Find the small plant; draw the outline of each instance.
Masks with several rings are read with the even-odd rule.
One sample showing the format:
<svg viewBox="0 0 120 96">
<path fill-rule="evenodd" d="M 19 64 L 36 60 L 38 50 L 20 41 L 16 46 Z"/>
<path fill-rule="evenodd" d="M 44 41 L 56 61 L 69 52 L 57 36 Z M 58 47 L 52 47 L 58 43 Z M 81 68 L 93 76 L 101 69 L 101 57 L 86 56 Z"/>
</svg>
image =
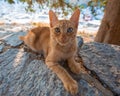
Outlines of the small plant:
<svg viewBox="0 0 120 96">
<path fill-rule="evenodd" d="M 96 15 L 96 7 L 99 8 L 105 8 L 106 5 L 108 0 L 92 0 L 88 2 L 88 6 L 92 7 L 91 8 L 91 11 L 94 16 Z M 103 11 L 104 11 L 104 10 L 103 9 Z"/>
<path fill-rule="evenodd" d="M 54 0 L 56 1 L 48 0 L 19 0 L 16 2 L 21 2 L 26 3 L 29 5 L 24 9 L 28 12 L 35 12 L 34 5 L 35 1 L 36 2 L 40 5 L 39 8 L 41 9 L 45 6 L 50 7 L 48 8 L 56 10 L 56 13 L 60 14 L 64 14 L 64 16 L 66 16 L 71 13 L 77 8 L 83 9 L 88 7 L 89 6 L 91 11 L 94 16 L 98 15 L 97 14 L 96 11 L 96 7 L 102 8 L 102 7 L 104 8 L 107 2 L 107 0 L 92 0 L 87 3 L 89 4 L 83 4 L 79 5 L 78 3 L 74 4 L 70 3 L 70 1 L 68 2 L 65 0 Z M 11 4 L 15 3 L 15 0 L 4 0 Z"/>
</svg>

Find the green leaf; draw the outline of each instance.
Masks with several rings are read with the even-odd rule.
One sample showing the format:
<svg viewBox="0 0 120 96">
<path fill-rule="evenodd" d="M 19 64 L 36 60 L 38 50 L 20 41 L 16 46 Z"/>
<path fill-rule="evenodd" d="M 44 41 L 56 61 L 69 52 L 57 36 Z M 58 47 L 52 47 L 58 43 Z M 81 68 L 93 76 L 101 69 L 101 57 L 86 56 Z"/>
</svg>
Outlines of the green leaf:
<svg viewBox="0 0 120 96">
<path fill-rule="evenodd" d="M 20 0 L 20 2 L 26 2 L 26 0 Z"/>
<path fill-rule="evenodd" d="M 12 4 L 15 3 L 14 0 L 8 0 L 8 3 Z"/>
</svg>

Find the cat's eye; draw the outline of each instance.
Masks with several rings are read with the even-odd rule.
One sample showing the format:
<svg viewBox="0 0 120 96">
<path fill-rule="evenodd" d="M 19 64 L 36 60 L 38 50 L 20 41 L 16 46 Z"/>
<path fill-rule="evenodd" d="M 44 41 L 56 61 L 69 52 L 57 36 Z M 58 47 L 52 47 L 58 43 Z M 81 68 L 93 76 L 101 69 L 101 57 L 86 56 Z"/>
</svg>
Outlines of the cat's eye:
<svg viewBox="0 0 120 96">
<path fill-rule="evenodd" d="M 58 28 L 55 28 L 55 32 L 57 33 L 60 33 L 60 28 L 56 27 Z"/>
<path fill-rule="evenodd" d="M 71 27 L 70 26 L 67 30 L 67 33 L 72 33 L 73 32 L 73 28 Z"/>
</svg>

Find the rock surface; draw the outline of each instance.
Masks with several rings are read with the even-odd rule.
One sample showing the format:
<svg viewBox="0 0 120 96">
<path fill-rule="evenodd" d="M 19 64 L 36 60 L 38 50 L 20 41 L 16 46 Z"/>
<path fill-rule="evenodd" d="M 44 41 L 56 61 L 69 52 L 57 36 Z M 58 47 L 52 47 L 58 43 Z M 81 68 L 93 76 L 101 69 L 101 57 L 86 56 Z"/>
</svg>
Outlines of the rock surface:
<svg viewBox="0 0 120 96">
<path fill-rule="evenodd" d="M 120 96 L 120 47 L 116 46 L 97 43 L 90 43 L 85 45 L 84 45 L 81 50 L 79 54 L 83 57 L 84 65 L 90 70 L 96 74 L 101 82 L 107 86 L 115 93 Z"/>
<path fill-rule="evenodd" d="M 2 44 L 0 44 L 0 51 L 1 53 L 4 47 L 4 45 Z"/>
<path fill-rule="evenodd" d="M 44 63 L 44 59 L 40 58 L 39 55 L 34 54 L 33 52 L 29 52 L 25 51 L 22 47 L 22 42 L 17 39 L 17 37 L 22 34 L 20 33 L 16 34 L 10 35 L 13 37 L 6 38 L 2 38 L 1 41 L 0 46 L 4 46 L 3 47 L 0 53 L 0 96 L 73 96 L 67 92 L 64 88 L 62 83 L 54 73 L 50 70 L 47 67 Z M 79 53 L 81 55 L 84 62 L 84 66 L 90 71 L 89 74 L 80 76 L 74 74 L 70 72 L 70 73 L 76 81 L 77 80 L 79 87 L 79 91 L 77 95 L 74 96 L 120 96 L 120 47 L 116 46 L 102 44 L 96 43 L 87 43 L 89 44 L 84 44 Z M 16 40 L 15 42 L 13 41 Z"/>
<path fill-rule="evenodd" d="M 5 41 L 7 45 L 14 46 L 15 47 L 21 44 L 23 42 L 19 40 L 19 36 L 25 35 L 25 32 L 15 32 L 11 34 L 3 37 L 3 38 L 1 39 Z"/>
</svg>

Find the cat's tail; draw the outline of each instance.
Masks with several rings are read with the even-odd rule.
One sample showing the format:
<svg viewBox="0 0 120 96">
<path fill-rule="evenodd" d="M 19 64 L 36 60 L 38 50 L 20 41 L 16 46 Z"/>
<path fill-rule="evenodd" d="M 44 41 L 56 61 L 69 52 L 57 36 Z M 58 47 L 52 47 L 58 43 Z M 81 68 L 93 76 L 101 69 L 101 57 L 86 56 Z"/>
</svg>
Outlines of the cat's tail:
<svg viewBox="0 0 120 96">
<path fill-rule="evenodd" d="M 25 36 L 24 38 L 24 36 L 20 36 L 19 39 L 23 41 L 24 41 Z"/>
</svg>

